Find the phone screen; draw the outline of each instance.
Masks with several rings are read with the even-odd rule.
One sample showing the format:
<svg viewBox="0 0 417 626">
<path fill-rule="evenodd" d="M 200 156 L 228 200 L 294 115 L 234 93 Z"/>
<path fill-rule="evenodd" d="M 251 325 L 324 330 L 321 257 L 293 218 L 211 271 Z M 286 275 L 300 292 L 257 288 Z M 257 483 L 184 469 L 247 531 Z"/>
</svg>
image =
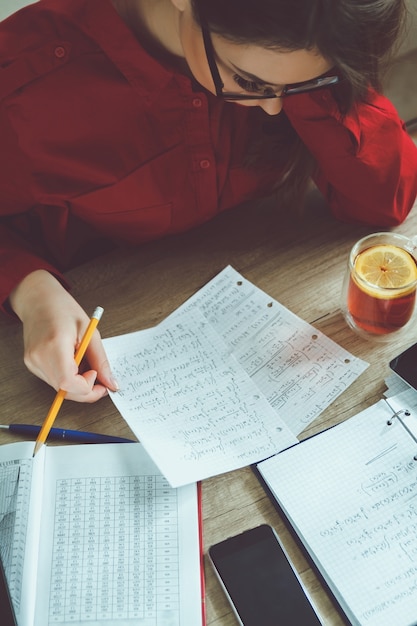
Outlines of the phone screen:
<svg viewBox="0 0 417 626">
<path fill-rule="evenodd" d="M 209 547 L 210 559 L 240 622 L 245 626 L 276 626 L 281 623 L 287 626 L 317 626 L 321 623 L 298 576 L 289 561 L 274 530 L 269 525 L 262 525 Z"/>
<path fill-rule="evenodd" d="M 417 344 L 415 344 L 396 357 L 389 363 L 390 367 L 402 380 L 415 389 L 417 389 Z"/>
</svg>

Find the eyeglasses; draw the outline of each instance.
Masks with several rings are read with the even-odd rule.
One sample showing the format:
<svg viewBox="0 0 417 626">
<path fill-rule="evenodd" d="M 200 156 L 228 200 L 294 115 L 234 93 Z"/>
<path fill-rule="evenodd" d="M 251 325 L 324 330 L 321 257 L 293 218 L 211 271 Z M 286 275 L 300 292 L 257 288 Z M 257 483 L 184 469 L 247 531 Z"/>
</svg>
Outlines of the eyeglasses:
<svg viewBox="0 0 417 626">
<path fill-rule="evenodd" d="M 223 91 L 224 86 L 215 59 L 215 53 L 208 24 L 199 10 L 199 20 L 204 44 L 205 52 L 211 75 L 215 88 L 216 96 L 231 101 L 258 100 L 276 98 L 281 98 L 304 93 L 316 90 L 337 84 L 340 80 L 339 76 L 335 75 L 329 75 L 320 76 L 314 79 L 285 86 L 279 94 L 275 93 L 268 87 L 266 87 L 264 93 L 253 95 Z M 246 79 L 241 79 L 243 84 Z"/>
</svg>

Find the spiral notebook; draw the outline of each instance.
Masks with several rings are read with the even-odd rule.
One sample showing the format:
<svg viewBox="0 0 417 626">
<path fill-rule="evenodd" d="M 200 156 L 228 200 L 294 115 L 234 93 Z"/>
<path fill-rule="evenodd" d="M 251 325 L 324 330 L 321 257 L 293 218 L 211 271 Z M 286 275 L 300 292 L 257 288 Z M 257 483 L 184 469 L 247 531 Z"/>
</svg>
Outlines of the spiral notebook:
<svg viewBox="0 0 417 626">
<path fill-rule="evenodd" d="M 397 407 L 391 398 L 389 403 L 383 400 L 344 422 L 296 445 L 258 464 L 256 470 L 261 480 L 296 533 L 348 620 L 354 626 L 416 626 L 417 617 L 417 410 Z"/>
</svg>

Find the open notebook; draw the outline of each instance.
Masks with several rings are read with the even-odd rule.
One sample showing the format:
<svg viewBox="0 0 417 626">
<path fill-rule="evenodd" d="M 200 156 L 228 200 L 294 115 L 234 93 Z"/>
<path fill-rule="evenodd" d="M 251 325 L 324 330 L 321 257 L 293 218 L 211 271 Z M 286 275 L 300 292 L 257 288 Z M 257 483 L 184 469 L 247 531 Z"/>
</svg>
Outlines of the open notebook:
<svg viewBox="0 0 417 626">
<path fill-rule="evenodd" d="M 415 626 L 417 621 L 417 444 L 413 434 L 417 421 L 417 413 L 404 410 L 393 418 L 393 410 L 384 399 L 348 420 L 258 464 L 256 468 L 261 478 L 300 539 L 351 624 L 365 626 Z"/>
<path fill-rule="evenodd" d="M 202 603 L 200 501 L 196 483 L 177 489 L 172 489 L 139 443 L 44 447 L 33 457 L 33 441 L 0 446 L 0 552 L 10 594 L 19 626 L 83 625 L 96 626 L 107 624 L 113 626 L 179 626 L 183 624 L 202 626 L 204 619 Z M 0 624 L 5 626 L 5 606 L 0 606 Z M 3 599 L 8 600 L 3 586 Z"/>
</svg>

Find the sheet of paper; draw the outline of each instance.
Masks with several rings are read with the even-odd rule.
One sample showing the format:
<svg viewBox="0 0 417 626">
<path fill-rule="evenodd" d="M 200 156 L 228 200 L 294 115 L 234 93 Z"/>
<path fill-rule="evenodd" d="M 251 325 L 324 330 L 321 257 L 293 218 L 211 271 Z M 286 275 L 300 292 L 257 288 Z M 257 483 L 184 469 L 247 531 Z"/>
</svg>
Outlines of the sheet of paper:
<svg viewBox="0 0 417 626">
<path fill-rule="evenodd" d="M 347 611 L 352 624 L 366 626 L 408 626 L 415 624 L 417 601 L 417 490 L 415 451 L 415 443 L 397 420 L 389 424 L 392 412 L 384 400 L 341 424 L 259 464 L 260 470 L 295 529 L 310 552 L 329 585 Z"/>
<path fill-rule="evenodd" d="M 0 447 L 0 548 L 8 582 L 20 626 L 43 625 L 79 626 L 87 623 L 91 626 L 106 624 L 149 626 L 179 626 L 184 623 L 202 626 L 199 527 L 196 483 L 177 489 L 172 489 L 140 444 L 114 444 L 110 445 L 43 447 L 33 460 L 33 442 Z"/>
<path fill-rule="evenodd" d="M 218 275 L 156 328 L 104 340 L 112 368 L 121 388 L 119 392 L 110 395 L 120 412 L 173 486 L 181 485 L 253 463 L 293 444 L 296 436 L 366 368 L 367 364 L 353 356 L 249 282 L 230 266 Z"/>
<path fill-rule="evenodd" d="M 173 490 L 139 444 L 120 444 L 49 448 L 45 466 L 45 483 L 43 505 L 43 518 L 38 581 L 36 624 L 48 625 L 115 624 L 122 626 L 179 626 L 183 624 L 202 624 L 200 574 L 199 529 L 196 484 Z"/>
<path fill-rule="evenodd" d="M 238 361 L 292 431 L 297 436 L 368 367 L 367 363 L 355 357 L 246 279 L 229 266 L 199 291 L 170 317 L 174 318 L 195 308 L 199 309 L 225 341 Z"/>
<path fill-rule="evenodd" d="M 40 509 L 42 498 L 42 477 L 45 448 L 41 449 L 34 459 L 33 456 L 34 442 L 24 442 L 0 447 L 0 550 L 10 593 L 19 626 L 31 626 L 33 622 L 33 614 L 36 598 L 36 591 L 33 583 L 36 579 L 40 526 Z"/>
<path fill-rule="evenodd" d="M 104 341 L 113 372 L 120 386 L 120 391 L 111 395 L 115 404 L 133 431 L 143 444 L 172 486 L 182 485 L 251 464 L 291 445 L 298 441 L 231 353 L 230 349 L 197 308 L 183 316 L 171 317 L 153 329 L 108 339 Z"/>
<path fill-rule="evenodd" d="M 15 458 L 10 458 L 6 455 L 2 455 L 0 461 L 0 553 L 15 611 L 17 615 L 21 612 L 23 571 L 25 548 L 25 539 L 27 532 L 32 463 L 28 462 L 23 465 Z"/>
</svg>

